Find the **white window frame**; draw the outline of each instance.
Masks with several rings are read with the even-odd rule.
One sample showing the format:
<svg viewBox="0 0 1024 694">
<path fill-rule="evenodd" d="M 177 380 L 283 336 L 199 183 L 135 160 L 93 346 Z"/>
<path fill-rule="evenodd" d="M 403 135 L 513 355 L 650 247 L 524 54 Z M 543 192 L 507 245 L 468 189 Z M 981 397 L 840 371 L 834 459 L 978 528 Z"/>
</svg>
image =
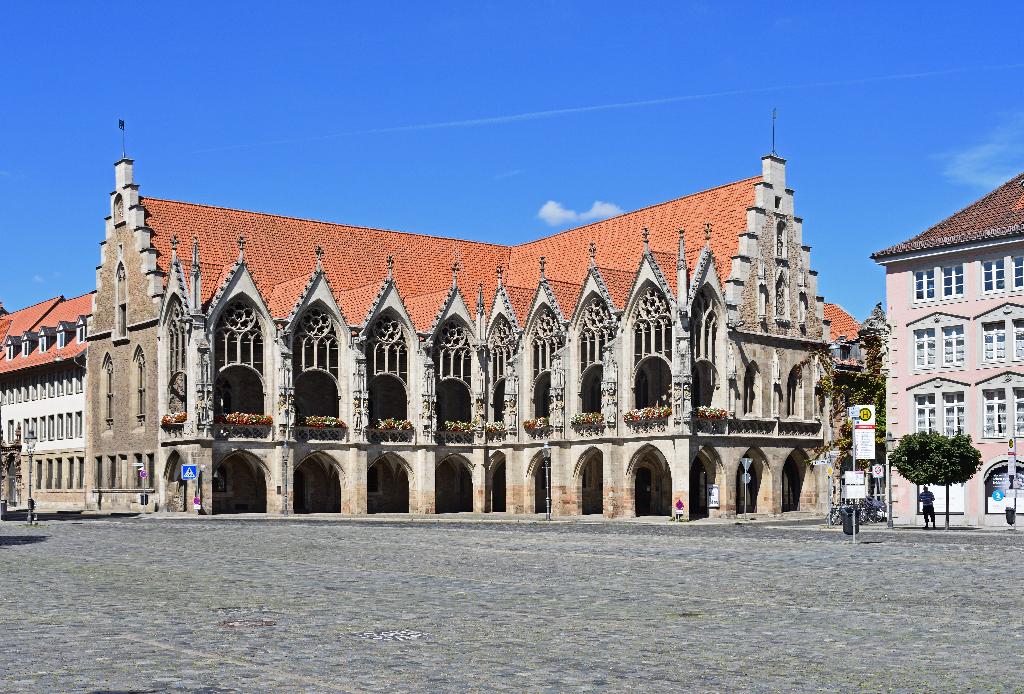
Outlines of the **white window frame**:
<svg viewBox="0 0 1024 694">
<path fill-rule="evenodd" d="M 982 261 L 982 292 L 987 294 L 1004 291 L 1006 290 L 1006 259 L 1001 257 Z"/>
<path fill-rule="evenodd" d="M 997 362 L 1006 360 L 1006 326 L 1005 321 L 994 321 L 992 322 L 982 323 L 982 339 L 983 343 L 982 358 L 982 362 Z"/>
<path fill-rule="evenodd" d="M 1012 289 L 1020 289 L 1024 288 L 1024 256 L 1015 256 L 1011 258 L 1012 273 Z"/>
<path fill-rule="evenodd" d="M 936 418 L 937 413 L 936 406 L 936 397 L 934 392 L 914 395 L 915 417 L 915 432 L 932 432 L 937 431 L 936 427 L 937 423 Z"/>
<path fill-rule="evenodd" d="M 934 300 L 936 297 L 936 274 L 934 268 L 928 268 L 914 271 L 914 301 L 918 302 Z"/>
<path fill-rule="evenodd" d="M 944 366 L 962 366 L 965 361 L 965 330 L 963 324 L 944 326 L 941 328 L 943 349 L 942 356 L 942 362 Z"/>
<path fill-rule="evenodd" d="M 962 297 L 964 294 L 964 265 L 961 263 L 956 265 L 945 266 L 941 268 L 942 280 L 942 297 L 947 298 Z"/>
<path fill-rule="evenodd" d="M 961 433 L 966 433 L 967 429 L 966 424 L 966 410 L 965 393 L 961 391 L 942 392 L 943 412 L 943 431 L 946 436 L 951 436 Z"/>
<path fill-rule="evenodd" d="M 983 438 L 1004 438 L 1007 432 L 1006 411 L 1006 394 L 1004 388 L 986 389 L 982 390 L 983 408 Z"/>
<path fill-rule="evenodd" d="M 920 328 L 913 331 L 914 341 L 914 360 L 915 368 L 921 369 L 934 367 L 936 363 L 936 332 L 935 328 Z"/>
</svg>

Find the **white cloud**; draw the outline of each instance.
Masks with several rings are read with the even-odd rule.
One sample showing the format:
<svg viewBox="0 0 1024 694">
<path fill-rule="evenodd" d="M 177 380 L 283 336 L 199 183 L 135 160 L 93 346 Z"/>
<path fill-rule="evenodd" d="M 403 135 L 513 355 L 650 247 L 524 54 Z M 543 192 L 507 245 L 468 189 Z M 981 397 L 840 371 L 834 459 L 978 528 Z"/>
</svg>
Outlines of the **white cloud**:
<svg viewBox="0 0 1024 694">
<path fill-rule="evenodd" d="M 942 154 L 938 157 L 946 162 L 943 173 L 947 178 L 959 183 L 986 188 L 993 188 L 1005 182 L 1024 169 L 1024 113 L 1020 113 L 1008 119 L 990 132 L 984 140 L 961 151 Z"/>
<path fill-rule="evenodd" d="M 583 212 L 579 212 L 565 207 L 557 201 L 549 200 L 543 204 L 537 214 L 538 218 L 542 220 L 550 226 L 560 226 L 571 222 L 600 220 L 621 214 L 625 211 L 616 204 L 598 200 L 594 202 L 590 209 Z"/>
<path fill-rule="evenodd" d="M 32 278 L 32 281 L 36 283 L 44 283 L 45 281 L 44 277 L 38 274 L 34 274 Z"/>
</svg>

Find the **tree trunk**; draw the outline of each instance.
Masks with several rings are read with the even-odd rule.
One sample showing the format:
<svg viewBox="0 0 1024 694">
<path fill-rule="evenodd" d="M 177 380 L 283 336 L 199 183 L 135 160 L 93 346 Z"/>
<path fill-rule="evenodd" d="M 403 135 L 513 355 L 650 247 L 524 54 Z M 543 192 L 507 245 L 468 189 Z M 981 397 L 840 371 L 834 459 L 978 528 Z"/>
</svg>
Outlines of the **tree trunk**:
<svg viewBox="0 0 1024 694">
<path fill-rule="evenodd" d="M 945 530 L 949 530 L 949 524 L 950 500 L 949 502 L 950 496 L 949 487 L 951 486 L 947 483 L 945 486 Z"/>
</svg>

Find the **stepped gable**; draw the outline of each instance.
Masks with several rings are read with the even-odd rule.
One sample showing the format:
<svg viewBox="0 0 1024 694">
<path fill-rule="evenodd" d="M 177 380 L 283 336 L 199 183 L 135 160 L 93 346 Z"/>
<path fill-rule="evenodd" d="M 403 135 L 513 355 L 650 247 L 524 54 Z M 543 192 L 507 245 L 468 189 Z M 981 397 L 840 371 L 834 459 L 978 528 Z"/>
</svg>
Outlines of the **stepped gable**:
<svg viewBox="0 0 1024 694">
<path fill-rule="evenodd" d="M 1016 176 L 983 197 L 923 232 L 908 240 L 872 254 L 873 260 L 919 250 L 962 244 L 980 240 L 1024 234 L 1024 172 Z"/>
<path fill-rule="evenodd" d="M 641 228 L 649 228 L 652 253 L 674 292 L 679 228 L 686 229 L 686 260 L 693 268 L 704 245 L 703 227 L 709 221 L 714 226 L 711 242 L 723 283 L 731 266 L 729 258 L 737 253 L 739 234 L 746 230 L 746 209 L 754 203 L 754 184 L 762 179 L 756 176 L 515 246 L 510 246 L 339 224 L 147 197 L 140 198 L 158 255 L 158 268 L 166 273 L 171 257 L 171 238 L 188 239 L 198 235 L 204 280 L 202 301 L 208 305 L 238 258 L 238 237 L 246 237 L 245 262 L 255 283 L 275 317 L 288 315 L 311 272 L 316 245 L 323 247 L 323 268 L 338 304 L 350 325 L 362 324 L 386 276 L 386 256 L 394 256 L 393 277 L 419 331 L 428 330 L 451 285 L 451 264 L 460 263 L 459 284 L 475 288 L 482 283 L 485 295 L 493 297 L 497 286 L 495 266 L 506 267 L 504 282 L 520 324 L 524 323 L 539 281 L 539 257 L 547 256 L 546 277 L 564 313 L 571 316 L 587 271 L 587 248 L 594 240 L 602 274 L 615 301 L 624 303 L 642 255 Z M 182 258 L 186 275 L 192 269 Z"/>
<path fill-rule="evenodd" d="M 27 332 L 37 332 L 42 328 L 56 328 L 61 322 L 75 323 L 80 316 L 91 314 L 94 291 L 89 293 L 70 299 L 59 296 L 6 315 L 0 321 L 0 334 L 4 342 L 8 336 L 19 336 Z M 63 349 L 58 349 L 55 344 L 45 352 L 40 352 L 37 346 L 28 356 L 22 356 L 20 349 L 12 360 L 6 360 L 6 349 L 0 351 L 0 373 L 8 373 L 48 363 L 70 359 L 84 352 L 87 345 L 71 339 Z"/>
<path fill-rule="evenodd" d="M 837 304 L 825 302 L 824 307 L 824 319 L 831 322 L 831 331 L 829 341 L 835 341 L 841 338 L 850 341 L 857 339 L 860 328 L 860 323 L 853 318 L 847 311 Z"/>
</svg>

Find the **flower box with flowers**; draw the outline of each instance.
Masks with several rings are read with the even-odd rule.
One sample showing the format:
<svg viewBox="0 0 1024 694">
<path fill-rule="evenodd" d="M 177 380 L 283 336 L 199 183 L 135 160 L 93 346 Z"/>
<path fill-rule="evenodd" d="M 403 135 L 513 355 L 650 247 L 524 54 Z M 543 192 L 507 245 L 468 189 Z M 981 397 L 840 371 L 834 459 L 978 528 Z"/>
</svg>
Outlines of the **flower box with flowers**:
<svg viewBox="0 0 1024 694">
<path fill-rule="evenodd" d="M 442 432 L 455 433 L 471 433 L 474 428 L 473 422 L 448 420 L 443 423 L 442 428 Z"/>
<path fill-rule="evenodd" d="M 411 421 L 406 419 L 387 418 L 385 419 L 378 420 L 376 429 L 382 431 L 410 431 L 413 429 L 413 425 Z"/>
<path fill-rule="evenodd" d="M 585 412 L 575 414 L 570 421 L 571 425 L 578 429 L 595 429 L 603 427 L 605 422 L 604 415 L 598 412 Z"/>
<path fill-rule="evenodd" d="M 302 419 L 300 426 L 309 428 L 324 429 L 340 429 L 347 428 L 347 424 L 341 419 L 331 416 L 307 416 Z"/>
<path fill-rule="evenodd" d="M 698 406 L 695 411 L 695 415 L 698 419 L 711 420 L 719 420 L 726 419 L 728 415 L 727 410 L 720 408 L 716 408 L 708 406 Z"/>
<path fill-rule="evenodd" d="M 166 414 L 161 417 L 161 426 L 166 427 L 179 427 L 183 426 L 187 419 L 187 412 L 178 412 L 176 413 Z"/>
<path fill-rule="evenodd" d="M 548 430 L 550 427 L 550 420 L 546 416 L 533 419 L 527 419 L 523 421 L 523 426 L 524 430 L 530 433 L 539 433 Z"/>
<path fill-rule="evenodd" d="M 623 418 L 625 423 L 635 425 L 661 421 L 666 419 L 672 414 L 672 410 L 671 406 L 655 406 L 631 410 L 624 413 Z"/>
<path fill-rule="evenodd" d="M 270 415 L 234 412 L 215 417 L 214 422 L 216 424 L 235 426 L 269 426 L 273 424 L 273 417 Z"/>
<path fill-rule="evenodd" d="M 486 435 L 489 437 L 497 437 L 505 435 L 507 431 L 506 425 L 502 420 L 497 422 L 487 422 L 484 427 Z"/>
</svg>

